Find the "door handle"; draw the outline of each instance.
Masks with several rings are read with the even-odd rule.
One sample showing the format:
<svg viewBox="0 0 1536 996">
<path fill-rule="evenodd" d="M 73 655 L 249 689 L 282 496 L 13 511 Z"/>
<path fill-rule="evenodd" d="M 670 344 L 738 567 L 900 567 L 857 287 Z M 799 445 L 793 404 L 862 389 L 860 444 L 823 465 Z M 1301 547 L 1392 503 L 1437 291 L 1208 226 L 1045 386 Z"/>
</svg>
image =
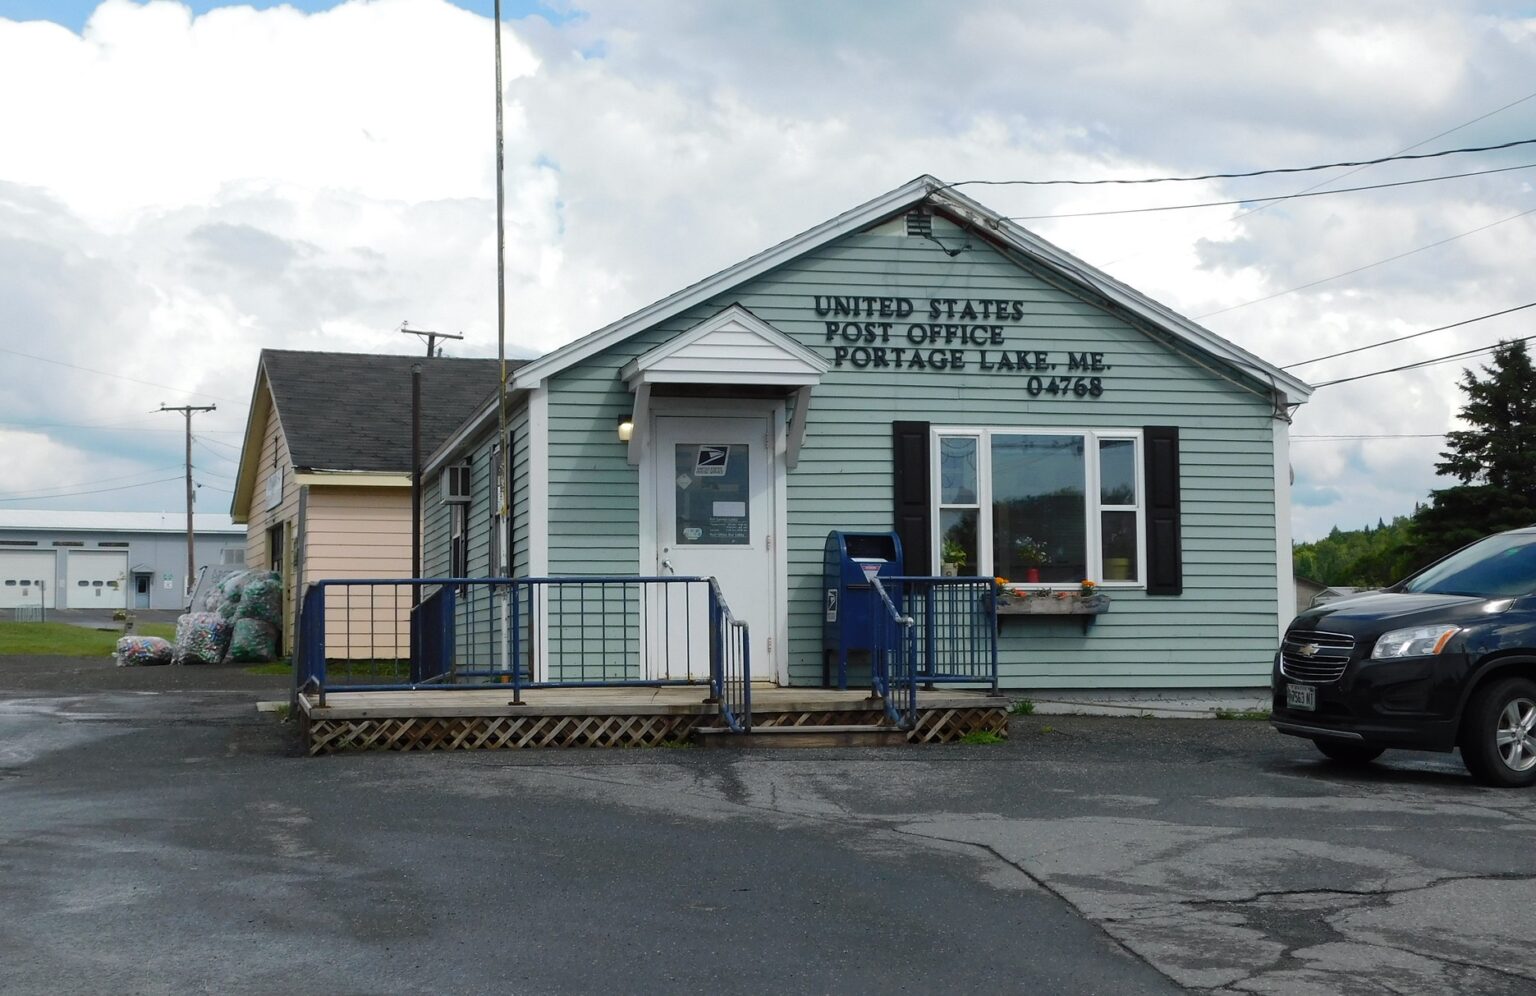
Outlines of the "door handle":
<svg viewBox="0 0 1536 996">
<path fill-rule="evenodd" d="M 663 559 L 661 562 L 661 566 L 664 571 L 670 574 L 676 574 L 676 571 L 670 560 Z"/>
</svg>

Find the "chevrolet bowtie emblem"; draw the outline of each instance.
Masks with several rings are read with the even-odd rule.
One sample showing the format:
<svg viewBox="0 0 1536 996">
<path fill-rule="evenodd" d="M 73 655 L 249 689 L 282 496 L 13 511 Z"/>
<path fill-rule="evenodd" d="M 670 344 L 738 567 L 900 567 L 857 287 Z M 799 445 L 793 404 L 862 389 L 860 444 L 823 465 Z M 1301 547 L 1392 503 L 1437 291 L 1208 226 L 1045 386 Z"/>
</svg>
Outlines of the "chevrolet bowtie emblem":
<svg viewBox="0 0 1536 996">
<path fill-rule="evenodd" d="M 1315 656 L 1321 648 L 1318 644 L 1310 643 L 1299 647 L 1297 652 L 1302 656 L 1310 658 Z"/>
</svg>

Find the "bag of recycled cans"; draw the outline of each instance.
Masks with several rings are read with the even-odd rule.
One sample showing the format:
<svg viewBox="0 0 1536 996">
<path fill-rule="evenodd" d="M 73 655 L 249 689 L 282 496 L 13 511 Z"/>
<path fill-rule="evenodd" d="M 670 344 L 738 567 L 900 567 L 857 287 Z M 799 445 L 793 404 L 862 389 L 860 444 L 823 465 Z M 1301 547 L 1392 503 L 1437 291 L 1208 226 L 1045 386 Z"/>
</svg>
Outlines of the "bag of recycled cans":
<svg viewBox="0 0 1536 996">
<path fill-rule="evenodd" d="M 178 617 L 174 663 L 179 664 L 210 664 L 222 662 L 229 645 L 231 634 L 231 624 L 218 613 L 187 613 Z"/>
<path fill-rule="evenodd" d="M 203 596 L 201 604 L 192 607 L 194 611 L 221 613 L 224 597 L 221 584 L 211 584 L 207 589 Z"/>
<path fill-rule="evenodd" d="M 236 571 L 224 578 L 218 586 L 221 598 L 216 611 L 228 622 L 237 617 L 240 603 L 243 597 L 243 590 L 247 580 L 252 573 L 248 571 Z"/>
<path fill-rule="evenodd" d="M 251 618 L 238 618 L 233 624 L 227 660 L 236 663 L 264 663 L 274 660 L 276 656 L 277 634 L 274 626 L 262 620 Z"/>
<path fill-rule="evenodd" d="M 235 619 L 254 619 L 274 626 L 281 625 L 283 588 L 281 577 L 273 572 L 254 572 L 249 572 L 241 590 L 239 602 L 235 612 Z"/>
<path fill-rule="evenodd" d="M 128 635 L 118 639 L 115 650 L 115 663 L 120 667 L 170 665 L 174 655 L 174 648 L 170 642 L 162 638 Z"/>
</svg>

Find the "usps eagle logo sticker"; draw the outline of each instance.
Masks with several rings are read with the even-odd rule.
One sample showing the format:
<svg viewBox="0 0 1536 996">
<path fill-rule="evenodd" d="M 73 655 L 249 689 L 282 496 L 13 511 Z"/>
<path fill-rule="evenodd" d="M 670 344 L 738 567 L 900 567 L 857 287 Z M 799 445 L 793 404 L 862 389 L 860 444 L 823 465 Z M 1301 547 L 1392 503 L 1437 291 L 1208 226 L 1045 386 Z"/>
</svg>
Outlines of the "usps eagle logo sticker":
<svg viewBox="0 0 1536 996">
<path fill-rule="evenodd" d="M 728 460 L 729 446 L 700 445 L 694 470 L 694 477 L 721 477 L 725 475 Z"/>
</svg>

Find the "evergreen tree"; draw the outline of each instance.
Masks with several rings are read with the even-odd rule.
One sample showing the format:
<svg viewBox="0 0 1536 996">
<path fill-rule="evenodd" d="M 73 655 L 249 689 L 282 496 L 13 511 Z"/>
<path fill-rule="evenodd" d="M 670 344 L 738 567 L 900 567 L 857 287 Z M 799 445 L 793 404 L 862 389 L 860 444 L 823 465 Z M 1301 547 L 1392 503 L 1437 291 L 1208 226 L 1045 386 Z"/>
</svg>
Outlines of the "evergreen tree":
<svg viewBox="0 0 1536 996">
<path fill-rule="evenodd" d="M 1494 352 L 1492 365 L 1483 368 L 1487 378 L 1481 380 L 1470 370 L 1464 370 L 1460 387 L 1468 398 L 1460 417 L 1472 427 L 1467 430 L 1447 434 L 1448 449 L 1437 466 L 1439 473 L 1457 478 L 1463 484 L 1490 484 L 1531 501 L 1536 499 L 1536 391 L 1536 373 L 1524 341 L 1501 342 Z"/>
<path fill-rule="evenodd" d="M 1432 503 L 1416 513 L 1414 525 L 1414 558 L 1425 564 L 1489 533 L 1536 523 L 1536 371 L 1523 341 L 1501 342 L 1481 377 L 1466 369 L 1459 385 L 1468 399 L 1460 414 L 1470 428 L 1450 433 L 1436 470 L 1460 481 L 1460 485 L 1432 492 Z"/>
</svg>

